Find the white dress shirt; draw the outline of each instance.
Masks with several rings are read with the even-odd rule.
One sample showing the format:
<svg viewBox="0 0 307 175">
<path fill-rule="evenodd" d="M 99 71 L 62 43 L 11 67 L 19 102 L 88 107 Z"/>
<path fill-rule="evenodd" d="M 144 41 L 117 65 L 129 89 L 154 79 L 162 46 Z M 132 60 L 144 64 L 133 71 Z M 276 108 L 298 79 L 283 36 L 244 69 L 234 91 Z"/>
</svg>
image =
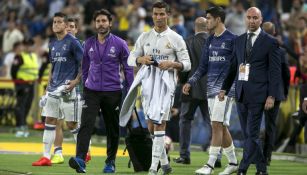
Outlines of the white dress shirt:
<svg viewBox="0 0 307 175">
<path fill-rule="evenodd" d="M 248 30 L 247 33 L 247 34 L 251 33 L 255 33 L 254 34 L 251 39 L 252 39 L 252 45 L 253 47 L 254 43 L 259 35 L 261 31 L 261 30 L 260 26 L 255 32 L 252 32 Z"/>
</svg>

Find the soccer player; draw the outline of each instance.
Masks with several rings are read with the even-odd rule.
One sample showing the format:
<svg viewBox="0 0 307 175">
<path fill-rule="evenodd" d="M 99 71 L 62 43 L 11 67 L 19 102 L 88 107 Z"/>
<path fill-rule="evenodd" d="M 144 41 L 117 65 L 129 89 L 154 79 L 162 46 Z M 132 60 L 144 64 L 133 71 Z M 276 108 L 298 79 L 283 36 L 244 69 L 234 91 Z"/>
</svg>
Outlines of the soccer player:
<svg viewBox="0 0 307 175">
<path fill-rule="evenodd" d="M 152 157 L 151 166 L 149 170 L 149 175 L 157 174 L 157 168 L 160 161 L 161 163 L 163 174 L 168 174 L 172 172 L 172 169 L 167 158 L 164 142 L 166 122 L 170 117 L 170 111 L 172 106 L 176 84 L 177 71 L 189 71 L 191 67 L 189 56 L 185 43 L 182 37 L 168 27 L 167 22 L 170 12 L 169 6 L 164 2 L 157 2 L 153 4 L 152 12 L 152 16 L 154 24 L 154 28 L 148 32 L 142 33 L 137 40 L 133 50 L 128 59 L 128 64 L 132 66 L 141 66 L 141 67 L 129 92 L 124 102 L 120 116 L 120 124 L 123 126 L 130 117 L 127 113 L 131 113 L 131 108 L 128 106 L 134 106 L 130 99 L 130 94 L 136 99 L 136 94 L 131 92 L 137 92 L 137 86 L 141 84 L 142 86 L 142 95 L 143 99 L 142 103 L 147 121 L 149 130 L 153 135 Z"/>
<path fill-rule="evenodd" d="M 62 154 L 63 133 L 62 126 L 63 128 L 63 119 L 61 119 L 57 121 L 56 130 L 56 134 L 54 144 L 54 155 L 51 160 L 51 163 L 54 164 L 59 164 L 64 163 L 64 158 Z M 76 36 L 76 35 L 78 31 L 78 19 L 74 18 L 68 18 L 67 21 L 67 27 L 66 29 L 68 33 L 74 36 Z M 80 103 L 79 108 L 81 108 L 80 98 L 81 96 L 81 87 L 80 82 L 76 87 L 77 97 L 79 97 L 79 99 L 77 98 L 79 105 Z M 89 150 L 85 161 L 87 162 L 91 160 L 90 152 Z M 82 110 L 79 114 L 78 112 L 78 120 L 80 123 L 81 114 Z"/>
<path fill-rule="evenodd" d="M 83 53 L 83 49 L 81 43 L 73 36 L 67 33 L 67 17 L 64 13 L 58 12 L 53 16 L 53 31 L 57 38 L 49 43 L 49 59 L 52 65 L 51 72 L 50 70 L 48 86 L 46 90 L 47 98 L 46 103 L 42 111 L 42 115 L 46 117 L 44 133 L 43 137 L 44 151 L 43 156 L 37 161 L 32 163 L 32 166 L 51 166 L 50 155 L 50 151 L 55 139 L 55 130 L 58 119 L 65 119 L 67 125 L 76 140 L 78 131 L 77 124 L 78 115 L 81 111 L 76 97 L 77 95 L 75 86 L 79 83 L 81 75 L 80 63 Z"/>
<path fill-rule="evenodd" d="M 113 34 L 110 31 L 112 24 L 112 17 L 110 12 L 104 9 L 94 12 L 93 18 L 97 32 L 97 35 L 91 37 L 86 40 L 84 46 L 84 53 L 82 63 L 82 80 L 84 84 L 84 89 L 83 93 L 85 102 L 81 118 L 81 124 L 78 136 L 76 157 L 71 157 L 69 161 L 69 166 L 74 169 L 79 173 L 85 173 L 86 171 L 85 160 L 89 145 L 92 131 L 93 131 L 97 114 L 100 109 L 103 115 L 107 134 L 107 157 L 103 171 L 105 173 L 115 173 L 115 162 L 119 141 L 119 110 L 122 94 L 120 71 L 122 67 L 126 82 L 124 86 L 129 89 L 133 81 L 133 68 L 127 65 L 127 61 L 129 54 L 129 49 L 127 44 L 124 40 Z"/>
<path fill-rule="evenodd" d="M 214 31 L 214 34 L 209 37 L 206 42 L 200 65 L 194 74 L 183 87 L 183 94 L 189 94 L 190 87 L 195 85 L 195 83 L 203 76 L 207 73 L 207 93 L 209 110 L 211 119 L 212 133 L 211 145 L 209 149 L 209 160 L 201 169 L 196 170 L 196 174 L 213 174 L 214 165 L 221 148 L 222 147 L 224 153 L 228 159 L 229 164 L 224 171 L 219 174 L 231 174 L 237 171 L 238 167 L 237 160 L 231 135 L 228 130 L 229 123 L 232 105 L 234 101 L 234 85 L 227 99 L 222 104 L 217 97 L 218 94 L 223 82 L 229 68 L 232 56 L 233 40 L 237 37 L 226 29 L 224 24 L 225 16 L 224 10 L 220 7 L 213 7 L 206 11 L 207 24 L 208 30 Z"/>
</svg>

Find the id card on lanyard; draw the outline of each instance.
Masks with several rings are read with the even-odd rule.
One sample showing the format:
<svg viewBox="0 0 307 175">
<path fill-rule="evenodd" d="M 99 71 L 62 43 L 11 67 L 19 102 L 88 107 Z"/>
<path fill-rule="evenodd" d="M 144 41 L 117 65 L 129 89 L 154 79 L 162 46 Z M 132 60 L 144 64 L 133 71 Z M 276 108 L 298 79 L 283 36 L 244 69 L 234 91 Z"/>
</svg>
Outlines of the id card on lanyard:
<svg viewBox="0 0 307 175">
<path fill-rule="evenodd" d="M 239 67 L 239 75 L 238 80 L 241 81 L 248 81 L 249 77 L 250 68 L 250 64 L 248 62 L 247 64 L 241 63 Z"/>
</svg>

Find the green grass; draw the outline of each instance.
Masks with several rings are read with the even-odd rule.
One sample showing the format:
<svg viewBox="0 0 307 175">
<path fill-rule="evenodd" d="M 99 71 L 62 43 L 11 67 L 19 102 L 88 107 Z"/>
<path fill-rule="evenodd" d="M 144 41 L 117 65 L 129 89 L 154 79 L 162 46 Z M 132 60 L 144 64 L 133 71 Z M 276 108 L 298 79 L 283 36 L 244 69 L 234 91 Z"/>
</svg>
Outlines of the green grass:
<svg viewBox="0 0 307 175">
<path fill-rule="evenodd" d="M 70 157 L 65 157 L 65 163 L 58 165 L 54 165 L 50 167 L 32 167 L 31 163 L 39 158 L 39 155 L 14 155 L 0 154 L 0 175 L 20 174 L 27 173 L 35 175 L 50 175 L 71 174 L 75 174 L 74 170 L 68 167 L 67 161 Z M 306 164 L 284 161 L 273 161 L 269 169 L 269 173 L 272 175 L 306 175 L 307 171 Z M 174 171 L 173 175 L 185 175 L 194 174 L 194 171 L 202 166 L 204 162 L 207 158 L 207 154 L 202 152 L 192 152 L 192 165 L 183 165 L 179 164 L 171 163 Z M 105 157 L 95 156 L 87 166 L 87 174 L 95 175 L 102 174 L 102 170 L 104 163 Z M 132 168 L 129 169 L 127 166 L 128 162 L 128 158 L 124 157 L 119 157 L 121 158 L 117 158 L 116 164 L 117 168 L 117 174 L 123 175 L 126 174 L 135 174 Z M 248 174 L 255 174 L 255 167 L 251 166 L 249 170 Z M 222 168 L 217 168 L 215 173 L 222 171 Z M 223 159 L 223 165 L 227 161 Z M 175 153 L 170 156 L 175 157 Z M 140 174 L 148 174 L 146 173 L 137 173 Z"/>
<path fill-rule="evenodd" d="M 32 162 L 37 160 L 42 155 L 8 154 L 0 154 L 0 175 L 32 174 L 35 175 L 67 175 L 76 174 L 74 170 L 69 167 L 67 161 L 68 163 L 69 156 L 65 156 L 65 163 L 58 165 L 54 165 L 50 167 L 32 167 L 31 164 Z M 269 175 L 307 175 L 307 168 L 306 164 L 297 162 L 285 161 L 273 160 L 269 169 Z M 171 161 L 171 165 L 173 168 L 173 175 L 187 175 L 194 174 L 194 171 L 199 168 L 207 161 L 208 155 L 206 152 L 197 151 L 193 151 L 191 155 L 192 163 L 191 165 L 185 165 L 177 164 Z M 0 151 L 1 149 L 1 142 L 9 141 L 12 142 L 36 142 L 40 143 L 41 141 L 42 132 L 32 132 L 32 136 L 29 138 L 24 138 L 16 139 L 13 134 L 6 133 L 4 134 L 0 134 Z M 104 165 L 105 157 L 98 156 L 94 156 L 91 161 L 87 166 L 87 174 L 94 175 L 102 174 L 102 169 Z M 132 167 L 128 169 L 128 157 L 118 157 L 116 161 L 116 174 L 122 175 L 129 174 L 135 174 Z M 249 169 L 248 174 L 250 175 L 254 175 L 256 170 L 253 164 Z M 170 153 L 171 159 L 178 156 L 178 151 L 174 151 Z M 224 169 L 222 168 L 217 168 L 214 174 L 217 174 Z M 222 162 L 223 166 L 225 166 L 227 161 L 224 155 Z M 93 145 L 100 146 L 106 146 L 96 143 Z M 145 172 L 141 173 L 136 174 L 148 174 Z M 124 148 L 124 144 L 119 147 Z"/>
</svg>

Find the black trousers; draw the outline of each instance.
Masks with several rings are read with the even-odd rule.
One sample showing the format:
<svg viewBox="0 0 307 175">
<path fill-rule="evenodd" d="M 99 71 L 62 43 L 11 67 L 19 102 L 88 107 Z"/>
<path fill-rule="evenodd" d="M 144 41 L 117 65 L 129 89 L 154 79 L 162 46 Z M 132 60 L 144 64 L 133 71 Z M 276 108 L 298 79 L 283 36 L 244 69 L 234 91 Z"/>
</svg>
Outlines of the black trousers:
<svg viewBox="0 0 307 175">
<path fill-rule="evenodd" d="M 261 121 L 263 113 L 264 107 L 264 103 L 249 103 L 249 104 L 238 102 L 237 105 L 238 112 L 242 131 L 244 138 L 243 153 L 243 157 L 240 163 L 239 170 L 239 171 L 246 172 L 250 165 L 250 164 L 255 163 L 257 171 L 261 172 L 265 172 L 267 171 L 266 162 L 263 153 L 262 144 L 261 146 L 261 141 L 259 138 Z"/>
<path fill-rule="evenodd" d="M 17 101 L 15 110 L 16 122 L 16 126 L 18 127 L 27 125 L 26 120 L 26 118 L 30 110 L 32 103 L 32 102 L 34 95 L 34 84 L 15 84 L 16 97 Z"/>
<path fill-rule="evenodd" d="M 211 127 L 210 122 L 210 120 L 208 108 L 208 103 L 207 99 L 205 100 L 192 99 L 192 100 L 186 102 L 182 102 L 181 105 L 181 110 L 179 124 L 180 131 L 179 129 L 180 137 L 179 139 L 180 143 L 180 157 L 185 158 L 190 158 L 190 154 L 191 134 L 191 130 L 192 124 L 191 124 L 194 118 L 194 115 L 198 106 L 200 108 L 204 121 L 207 122 Z"/>
<path fill-rule="evenodd" d="M 274 107 L 272 109 L 264 111 L 265 115 L 265 137 L 264 142 L 263 153 L 266 161 L 267 160 L 271 160 L 271 157 L 274 146 L 276 134 L 276 119 L 279 111 L 280 103 L 282 102 L 278 101 L 275 101 Z"/>
<path fill-rule="evenodd" d="M 77 142 L 77 150 L 76 157 L 80 158 L 84 160 L 88 151 L 89 144 L 94 127 L 97 114 L 100 109 L 101 109 L 103 116 L 105 124 L 107 136 L 107 156 L 106 163 L 115 160 L 119 142 L 119 108 L 121 100 L 122 92 L 120 91 L 111 91 L 107 92 L 99 91 L 94 91 L 84 87 L 84 95 L 85 105 L 84 103 L 81 119 L 81 125 L 78 133 Z"/>
</svg>

